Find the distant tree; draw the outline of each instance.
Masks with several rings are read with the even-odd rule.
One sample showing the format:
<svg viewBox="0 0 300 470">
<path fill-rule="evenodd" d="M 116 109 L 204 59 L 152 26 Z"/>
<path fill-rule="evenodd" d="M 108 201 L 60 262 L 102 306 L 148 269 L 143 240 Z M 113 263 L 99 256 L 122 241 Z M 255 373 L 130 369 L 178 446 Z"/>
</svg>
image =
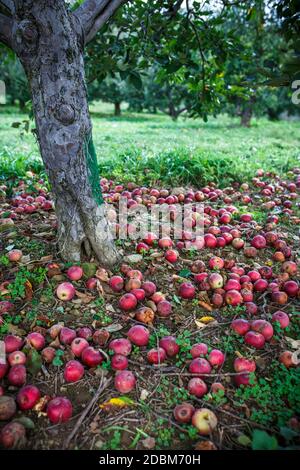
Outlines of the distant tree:
<svg viewBox="0 0 300 470">
<path fill-rule="evenodd" d="M 24 111 L 26 103 L 30 101 L 31 97 L 28 82 L 22 66 L 18 60 L 4 60 L 0 65 L 0 76 L 2 80 L 4 80 L 6 87 L 6 99 L 9 104 L 16 104 L 17 101 L 21 111 Z"/>
<path fill-rule="evenodd" d="M 88 87 L 88 95 L 90 101 L 97 100 L 102 100 L 103 102 L 112 103 L 114 106 L 114 116 L 121 116 L 121 103 L 126 100 L 126 98 L 129 92 L 127 84 L 123 81 L 117 78 L 107 77 L 99 83 L 99 80 L 94 80 Z"/>
</svg>

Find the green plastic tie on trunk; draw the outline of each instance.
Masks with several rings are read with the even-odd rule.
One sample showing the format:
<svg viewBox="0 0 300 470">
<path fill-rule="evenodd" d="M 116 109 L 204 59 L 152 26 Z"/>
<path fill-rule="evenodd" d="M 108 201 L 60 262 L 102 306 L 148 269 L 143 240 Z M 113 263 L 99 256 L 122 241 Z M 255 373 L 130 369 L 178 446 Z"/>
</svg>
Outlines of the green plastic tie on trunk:
<svg viewBox="0 0 300 470">
<path fill-rule="evenodd" d="M 104 203 L 102 192 L 100 184 L 98 167 L 96 154 L 95 147 L 93 143 L 92 135 L 91 132 L 85 140 L 84 145 L 84 151 L 87 163 L 89 180 L 91 187 L 93 196 L 98 205 L 100 205 Z"/>
</svg>

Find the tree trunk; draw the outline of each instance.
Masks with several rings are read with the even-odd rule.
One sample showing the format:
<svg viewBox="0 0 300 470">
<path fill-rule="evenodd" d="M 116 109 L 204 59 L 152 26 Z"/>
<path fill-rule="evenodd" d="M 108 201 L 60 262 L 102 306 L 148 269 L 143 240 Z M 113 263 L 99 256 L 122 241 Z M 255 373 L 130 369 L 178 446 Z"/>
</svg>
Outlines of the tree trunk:
<svg viewBox="0 0 300 470">
<path fill-rule="evenodd" d="M 244 109 L 241 113 L 241 123 L 240 121 L 241 126 L 246 127 L 250 127 L 251 123 L 252 113 L 252 109 L 250 108 L 246 109 Z"/>
<path fill-rule="evenodd" d="M 169 102 L 168 111 L 169 116 L 171 117 L 173 121 L 176 121 L 178 117 L 178 115 L 175 108 L 174 104 L 171 102 Z"/>
<path fill-rule="evenodd" d="M 119 102 L 115 103 L 114 104 L 114 116 L 120 116 L 121 114 L 121 103 Z"/>
<path fill-rule="evenodd" d="M 118 256 L 105 215 L 105 206 L 102 200 L 96 157 L 93 151 L 92 138 L 92 128 L 88 109 L 83 60 L 83 40 L 81 28 L 77 19 L 67 10 L 63 0 L 25 0 L 18 3 L 17 15 L 18 23 L 16 29 L 13 33 L 14 47 L 24 67 L 30 84 L 38 138 L 41 153 L 51 186 L 58 220 L 58 240 L 60 255 L 68 261 L 77 262 L 85 256 L 95 255 L 102 264 L 111 265 L 117 261 Z"/>
<path fill-rule="evenodd" d="M 19 99 L 19 110 L 22 112 L 24 112 L 25 108 L 25 101 L 21 99 Z"/>
</svg>

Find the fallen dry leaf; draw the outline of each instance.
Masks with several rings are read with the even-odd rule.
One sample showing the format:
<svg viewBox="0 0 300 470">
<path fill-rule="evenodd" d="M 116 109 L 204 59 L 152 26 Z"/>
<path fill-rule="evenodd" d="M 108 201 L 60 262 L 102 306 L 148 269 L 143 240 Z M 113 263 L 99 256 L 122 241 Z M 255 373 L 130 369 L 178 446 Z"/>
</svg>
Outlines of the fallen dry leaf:
<svg viewBox="0 0 300 470">
<path fill-rule="evenodd" d="M 99 405 L 99 407 L 100 409 L 109 410 L 113 408 L 123 408 L 134 404 L 134 401 L 126 397 L 120 397 L 118 398 L 112 398 L 106 402 L 103 403 Z"/>
<path fill-rule="evenodd" d="M 155 448 L 156 442 L 154 438 L 149 436 L 143 440 L 141 442 L 144 448 L 150 450 Z"/>
<path fill-rule="evenodd" d="M 29 280 L 26 280 L 25 285 L 25 300 L 27 301 L 31 301 L 33 297 L 33 289 L 32 285 Z"/>
<path fill-rule="evenodd" d="M 198 305 L 211 312 L 212 310 L 213 312 L 213 307 L 211 305 L 204 301 L 200 300 L 198 301 Z"/>
<path fill-rule="evenodd" d="M 210 316 L 206 316 L 202 317 L 198 320 L 201 322 L 206 324 L 209 323 L 213 321 L 215 321 L 214 317 Z"/>
<path fill-rule="evenodd" d="M 91 301 L 95 299 L 95 296 L 89 295 L 91 294 L 83 293 L 82 293 L 76 290 L 76 292 L 75 290 L 77 297 L 83 302 L 81 303 L 87 304 L 91 302 Z M 76 301 L 77 300 L 73 301 L 76 302 Z"/>
<path fill-rule="evenodd" d="M 105 269 L 101 268 L 99 268 L 96 273 L 95 275 L 100 281 L 108 283 L 107 282 L 109 281 L 109 277 L 107 271 Z"/>
<path fill-rule="evenodd" d="M 214 444 L 213 442 L 209 441 L 201 441 L 197 443 L 196 444 L 194 450 L 208 451 L 212 451 L 217 450 L 217 448 Z"/>
</svg>

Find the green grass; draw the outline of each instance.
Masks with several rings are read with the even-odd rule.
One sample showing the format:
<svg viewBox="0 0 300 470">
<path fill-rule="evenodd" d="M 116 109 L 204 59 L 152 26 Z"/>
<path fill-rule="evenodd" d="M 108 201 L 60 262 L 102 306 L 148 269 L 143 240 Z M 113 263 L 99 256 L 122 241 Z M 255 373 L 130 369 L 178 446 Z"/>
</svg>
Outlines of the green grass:
<svg viewBox="0 0 300 470">
<path fill-rule="evenodd" d="M 140 182 L 151 183 L 160 180 L 167 184 L 191 183 L 197 185 L 213 179 L 223 185 L 229 184 L 233 181 L 251 177 L 256 169 L 261 167 L 267 170 L 275 170 L 282 174 L 292 167 L 299 164 L 300 132 L 300 122 L 272 122 L 265 119 L 254 120 L 250 129 L 241 128 L 237 119 L 222 116 L 210 119 L 207 124 L 202 121 L 182 118 L 175 122 L 165 115 L 131 114 L 125 111 L 121 117 L 115 118 L 110 114 L 112 110 L 108 105 L 91 105 L 95 144 L 102 175 L 122 180 L 134 179 Z M 15 108 L 0 108 L 0 174 L 10 175 L 14 173 L 20 174 L 30 168 L 36 171 L 41 168 L 38 147 L 33 134 L 20 131 L 20 129 L 11 127 L 14 122 L 26 119 L 26 115 L 20 115 Z"/>
</svg>

